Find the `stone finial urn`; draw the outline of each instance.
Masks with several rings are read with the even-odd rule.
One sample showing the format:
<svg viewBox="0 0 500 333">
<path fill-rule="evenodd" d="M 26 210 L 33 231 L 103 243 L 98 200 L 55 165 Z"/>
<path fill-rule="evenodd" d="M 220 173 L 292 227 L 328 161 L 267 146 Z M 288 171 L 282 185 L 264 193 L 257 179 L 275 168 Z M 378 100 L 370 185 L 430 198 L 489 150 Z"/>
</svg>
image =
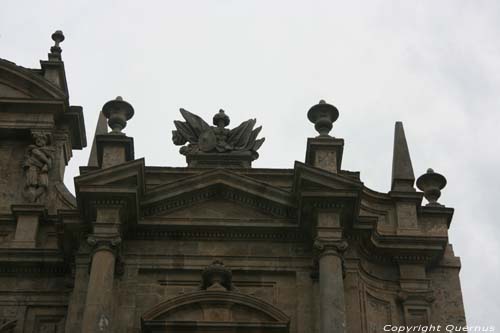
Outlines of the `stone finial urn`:
<svg viewBox="0 0 500 333">
<path fill-rule="evenodd" d="M 109 101 L 103 106 L 102 111 L 105 116 L 108 120 L 108 125 L 112 130 L 111 134 L 123 134 L 122 131 L 127 125 L 127 121 L 133 117 L 134 113 L 133 107 L 120 96 L 118 96 L 113 100 Z"/>
<path fill-rule="evenodd" d="M 424 196 L 429 202 L 427 206 L 441 207 L 444 206 L 437 202 L 441 194 L 441 190 L 445 187 L 447 183 L 446 178 L 442 175 L 433 171 L 433 169 L 429 168 L 426 173 L 420 176 L 417 180 L 416 184 L 419 189 L 424 192 Z"/>
<path fill-rule="evenodd" d="M 329 137 L 329 133 L 331 130 L 334 122 L 338 119 L 339 115 L 338 109 L 334 106 L 325 102 L 324 100 L 320 100 L 319 103 L 311 107 L 308 112 L 307 116 L 310 121 L 315 124 L 315 129 L 320 133 L 319 137 Z"/>
</svg>

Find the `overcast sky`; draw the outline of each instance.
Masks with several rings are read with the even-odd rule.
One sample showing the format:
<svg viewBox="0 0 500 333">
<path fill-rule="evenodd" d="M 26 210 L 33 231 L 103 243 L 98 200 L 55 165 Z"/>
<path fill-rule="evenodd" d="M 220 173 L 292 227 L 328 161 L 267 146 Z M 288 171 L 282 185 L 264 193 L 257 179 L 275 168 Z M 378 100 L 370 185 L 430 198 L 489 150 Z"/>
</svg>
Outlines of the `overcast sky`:
<svg viewBox="0 0 500 333">
<path fill-rule="evenodd" d="M 439 202 L 456 209 L 450 230 L 450 241 L 464 265 L 460 273 L 468 324 L 495 325 L 500 331 L 500 271 L 499 220 L 495 215 L 500 197 L 500 158 L 499 154 L 500 98 L 500 2 L 496 1 L 256 1 L 205 0 L 201 1 L 37 1 L 3 0 L 0 15 L 0 56 L 26 67 L 39 67 L 39 59 L 45 59 L 52 43 L 50 36 L 55 29 L 63 30 L 66 38 L 62 45 L 72 105 L 83 105 L 89 147 L 98 113 L 105 102 L 120 94 L 134 106 L 136 113 L 124 132 L 134 137 L 136 158 L 144 157 L 149 166 L 185 166 L 185 161 L 171 141 L 172 121 L 181 118 L 178 109 L 183 107 L 209 120 L 219 108 L 225 109 L 234 125 L 254 116 L 263 128 L 262 135 L 267 138 L 253 167 L 292 168 L 295 160 L 304 161 L 307 138 L 317 134 L 306 116 L 308 108 L 323 99 L 337 106 L 341 114 L 331 133 L 346 140 L 342 168 L 360 172 L 365 186 L 386 193 L 390 188 L 392 144 L 395 121 L 403 120 L 416 177 L 432 166 L 449 180 Z M 66 174 L 66 183 L 71 190 L 79 166 L 87 163 L 88 148 L 74 153 Z"/>
</svg>

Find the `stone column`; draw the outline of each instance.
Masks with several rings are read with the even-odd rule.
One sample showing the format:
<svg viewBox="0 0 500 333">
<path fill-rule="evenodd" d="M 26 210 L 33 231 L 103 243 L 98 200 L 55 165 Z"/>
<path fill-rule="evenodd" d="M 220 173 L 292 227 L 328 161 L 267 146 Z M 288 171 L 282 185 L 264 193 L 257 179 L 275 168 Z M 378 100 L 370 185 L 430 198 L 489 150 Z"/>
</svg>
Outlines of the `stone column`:
<svg viewBox="0 0 500 333">
<path fill-rule="evenodd" d="M 122 240 L 118 237 L 107 239 L 97 239 L 94 237 L 89 237 L 88 241 L 90 245 L 94 246 L 94 250 L 92 254 L 92 260 L 83 319 L 82 326 L 82 332 L 111 332 L 112 323 L 110 321 L 112 317 L 112 300 L 114 276 L 116 259 L 116 247 Z"/>
<path fill-rule="evenodd" d="M 319 253 L 318 259 L 319 263 L 320 311 L 320 333 L 345 333 L 346 323 L 344 293 L 343 274 L 341 253 L 347 248 L 347 242 L 343 241 L 325 241 L 318 238 L 315 242 L 315 248 Z"/>
</svg>

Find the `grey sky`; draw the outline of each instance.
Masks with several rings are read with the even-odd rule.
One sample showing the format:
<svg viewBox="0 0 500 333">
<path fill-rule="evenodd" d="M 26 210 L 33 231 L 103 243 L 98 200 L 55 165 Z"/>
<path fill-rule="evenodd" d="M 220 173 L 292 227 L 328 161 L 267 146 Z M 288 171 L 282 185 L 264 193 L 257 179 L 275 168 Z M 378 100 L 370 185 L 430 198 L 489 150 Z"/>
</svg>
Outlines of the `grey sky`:
<svg viewBox="0 0 500 333">
<path fill-rule="evenodd" d="M 0 56 L 26 67 L 39 67 L 38 59 L 45 59 L 52 43 L 50 36 L 55 29 L 63 29 L 66 39 L 62 44 L 72 104 L 84 106 L 88 142 L 92 139 L 98 112 L 106 101 L 120 94 L 135 107 L 136 114 L 124 131 L 135 139 L 136 157 L 145 157 L 147 165 L 185 166 L 185 161 L 171 141 L 172 120 L 180 118 L 179 106 L 209 119 L 219 108 L 224 108 L 234 125 L 255 116 L 266 139 L 254 167 L 292 167 L 294 160 L 304 161 L 306 138 L 317 135 L 306 117 L 307 109 L 322 98 L 339 107 L 340 118 L 334 125 L 332 135 L 346 139 L 343 169 L 359 171 L 366 186 L 385 192 L 389 190 L 394 121 L 403 120 L 416 176 L 430 167 L 447 176 L 448 182 L 440 201 L 456 209 L 450 232 L 450 239 L 463 265 L 461 276 L 468 323 L 500 326 L 500 266 L 499 223 L 495 213 L 500 195 L 500 141 L 498 137 L 500 122 L 500 3 L 496 1 L 238 1 L 220 0 L 188 1 L 35 1 L 3 0 L 0 15 Z M 66 173 L 66 183 L 71 190 L 78 166 L 86 163 L 90 149 L 75 153 Z"/>
</svg>

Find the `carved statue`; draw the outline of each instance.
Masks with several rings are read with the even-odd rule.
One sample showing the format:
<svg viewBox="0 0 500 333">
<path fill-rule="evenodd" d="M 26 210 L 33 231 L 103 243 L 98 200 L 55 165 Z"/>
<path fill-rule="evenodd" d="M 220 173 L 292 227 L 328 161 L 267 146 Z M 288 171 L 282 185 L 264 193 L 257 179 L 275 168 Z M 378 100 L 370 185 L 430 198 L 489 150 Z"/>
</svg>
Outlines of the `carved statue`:
<svg viewBox="0 0 500 333">
<path fill-rule="evenodd" d="M 242 123 L 237 127 L 230 130 L 226 128 L 230 122 L 229 118 L 222 109 L 213 117 L 213 124 L 216 126 L 209 126 L 202 118 L 183 109 L 179 109 L 186 122 L 178 121 L 174 121 L 176 129 L 172 131 L 172 140 L 175 145 L 181 145 L 188 144 L 180 149 L 180 154 L 187 155 L 201 153 L 237 153 L 250 152 L 255 160 L 258 156 L 257 151 L 266 138 L 256 139 L 261 130 L 261 126 L 254 129 L 256 123 L 256 119 L 251 119 Z"/>
<path fill-rule="evenodd" d="M 49 180 L 48 173 L 52 166 L 52 161 L 55 150 L 54 147 L 49 146 L 49 137 L 47 134 L 39 133 L 34 133 L 33 137 L 35 144 L 29 145 L 25 155 L 23 166 L 25 173 L 25 184 L 24 189 L 26 198 L 31 202 L 41 202 L 48 188 L 48 184 Z"/>
</svg>

